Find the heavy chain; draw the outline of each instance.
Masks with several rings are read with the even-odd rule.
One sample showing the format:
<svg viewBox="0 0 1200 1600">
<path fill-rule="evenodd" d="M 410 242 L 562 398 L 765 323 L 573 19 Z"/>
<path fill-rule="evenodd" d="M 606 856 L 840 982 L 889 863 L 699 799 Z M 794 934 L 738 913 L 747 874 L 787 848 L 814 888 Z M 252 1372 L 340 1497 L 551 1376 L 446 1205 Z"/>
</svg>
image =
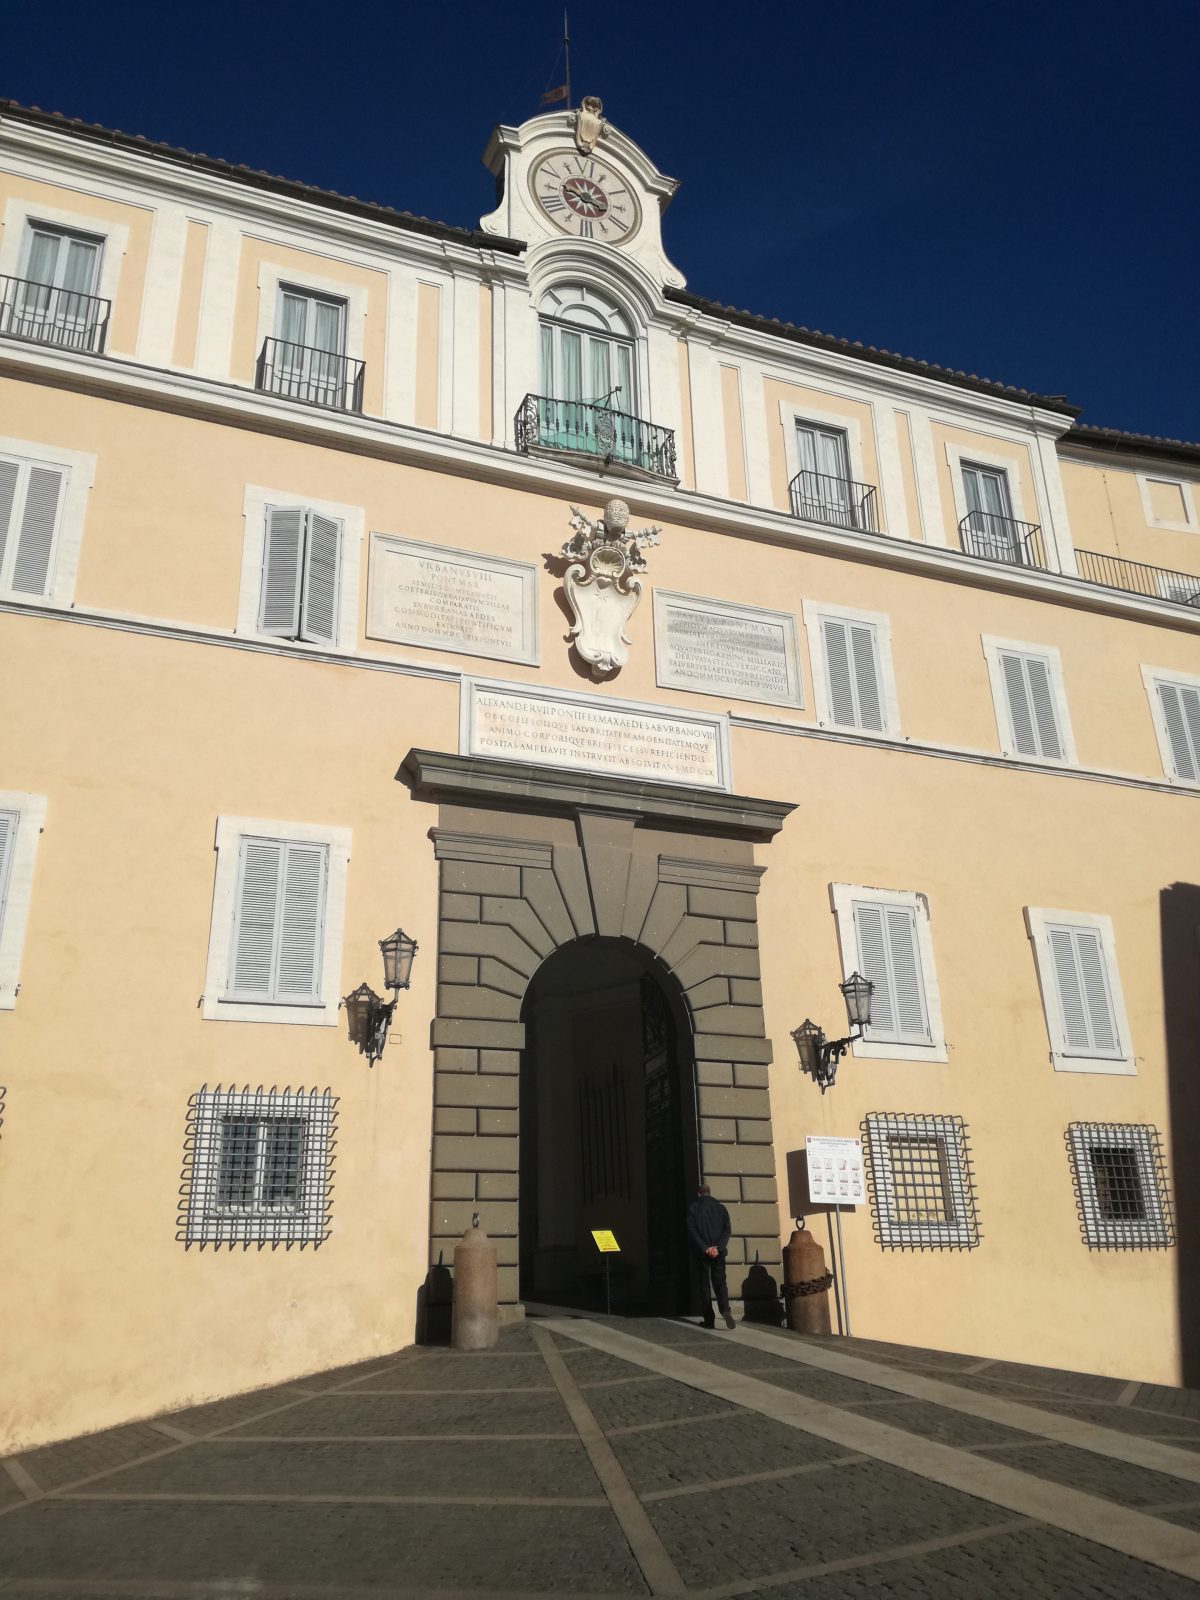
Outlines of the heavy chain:
<svg viewBox="0 0 1200 1600">
<path fill-rule="evenodd" d="M 819 1277 L 801 1281 L 794 1284 L 785 1284 L 780 1293 L 782 1298 L 786 1300 L 798 1297 L 807 1296 L 827 1291 L 833 1285 L 833 1277 L 831 1272 L 827 1271 Z"/>
</svg>

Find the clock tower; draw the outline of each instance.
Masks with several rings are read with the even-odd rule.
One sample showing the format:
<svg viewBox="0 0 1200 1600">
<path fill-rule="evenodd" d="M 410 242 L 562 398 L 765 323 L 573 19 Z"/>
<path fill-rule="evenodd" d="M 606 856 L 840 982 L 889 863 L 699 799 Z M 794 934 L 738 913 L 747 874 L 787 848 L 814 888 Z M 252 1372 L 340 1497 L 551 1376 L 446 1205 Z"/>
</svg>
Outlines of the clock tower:
<svg viewBox="0 0 1200 1600">
<path fill-rule="evenodd" d="M 635 143 L 604 119 L 600 99 L 586 96 L 578 110 L 554 112 L 534 118 L 517 127 L 499 126 L 494 131 L 482 159 L 498 181 L 499 205 L 480 221 L 483 230 L 527 241 L 532 255 L 540 246 L 568 241 L 595 251 L 614 265 L 619 257 L 661 287 L 683 287 L 684 277 L 664 254 L 660 218 L 678 187 L 678 181 L 661 173 Z"/>
</svg>

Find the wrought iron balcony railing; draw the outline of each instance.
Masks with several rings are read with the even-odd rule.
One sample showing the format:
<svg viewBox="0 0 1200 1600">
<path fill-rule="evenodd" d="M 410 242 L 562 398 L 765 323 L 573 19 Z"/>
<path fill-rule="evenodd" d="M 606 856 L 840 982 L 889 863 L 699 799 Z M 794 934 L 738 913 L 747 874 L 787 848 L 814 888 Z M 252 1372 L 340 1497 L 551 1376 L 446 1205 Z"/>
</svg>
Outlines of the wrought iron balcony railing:
<svg viewBox="0 0 1200 1600">
<path fill-rule="evenodd" d="M 1157 567 L 1087 550 L 1076 550 L 1077 571 L 1081 578 L 1106 587 L 1200 608 L 1200 576 Z"/>
<path fill-rule="evenodd" d="M 107 299 L 30 280 L 0 275 L 0 333 L 60 347 L 96 353 L 103 353 L 112 303 Z"/>
<path fill-rule="evenodd" d="M 874 486 L 803 468 L 789 484 L 792 513 L 802 520 L 827 523 L 837 526 L 875 533 L 879 531 L 877 513 L 877 494 Z"/>
<path fill-rule="evenodd" d="M 972 509 L 959 523 L 960 544 L 963 551 L 976 558 L 1018 566 L 1048 570 L 1041 527 L 1002 515 Z"/>
<path fill-rule="evenodd" d="M 616 463 L 671 480 L 677 479 L 675 432 L 602 405 L 527 394 L 515 417 L 516 448 L 526 453 L 533 448 L 589 456 L 609 464 Z"/>
<path fill-rule="evenodd" d="M 338 353 L 268 337 L 265 341 L 256 366 L 255 387 L 260 391 L 318 406 L 346 411 L 362 412 L 365 362 Z"/>
</svg>

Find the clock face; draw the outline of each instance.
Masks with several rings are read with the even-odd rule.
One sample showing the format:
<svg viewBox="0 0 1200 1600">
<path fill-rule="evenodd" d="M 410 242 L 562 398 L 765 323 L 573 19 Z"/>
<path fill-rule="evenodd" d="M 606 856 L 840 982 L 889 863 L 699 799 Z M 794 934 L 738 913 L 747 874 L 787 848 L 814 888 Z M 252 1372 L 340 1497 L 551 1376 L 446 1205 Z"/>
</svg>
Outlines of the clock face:
<svg viewBox="0 0 1200 1600">
<path fill-rule="evenodd" d="M 531 171 L 530 183 L 534 198 L 541 212 L 560 230 L 575 237 L 620 245 L 634 232 L 640 220 L 638 205 L 624 178 L 597 158 L 568 149 L 544 156 Z"/>
</svg>

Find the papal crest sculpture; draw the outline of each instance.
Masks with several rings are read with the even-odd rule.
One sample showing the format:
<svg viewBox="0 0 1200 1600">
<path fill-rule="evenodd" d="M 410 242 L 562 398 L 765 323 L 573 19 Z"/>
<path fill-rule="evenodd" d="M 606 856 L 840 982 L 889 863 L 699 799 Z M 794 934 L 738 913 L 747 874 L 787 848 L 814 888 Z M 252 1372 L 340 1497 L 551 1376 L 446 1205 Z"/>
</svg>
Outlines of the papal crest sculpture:
<svg viewBox="0 0 1200 1600">
<path fill-rule="evenodd" d="M 629 507 L 617 498 L 607 503 L 600 518 L 593 521 L 572 505 L 572 538 L 563 545 L 561 554 L 569 563 L 564 574 L 564 587 L 574 620 L 571 636 L 578 655 L 589 664 L 593 677 L 600 678 L 618 670 L 627 662 L 629 641 L 624 629 L 642 597 L 642 585 L 634 575 L 647 570 L 642 550 L 659 543 L 660 528 L 655 526 L 635 532 L 627 531 Z"/>
</svg>

